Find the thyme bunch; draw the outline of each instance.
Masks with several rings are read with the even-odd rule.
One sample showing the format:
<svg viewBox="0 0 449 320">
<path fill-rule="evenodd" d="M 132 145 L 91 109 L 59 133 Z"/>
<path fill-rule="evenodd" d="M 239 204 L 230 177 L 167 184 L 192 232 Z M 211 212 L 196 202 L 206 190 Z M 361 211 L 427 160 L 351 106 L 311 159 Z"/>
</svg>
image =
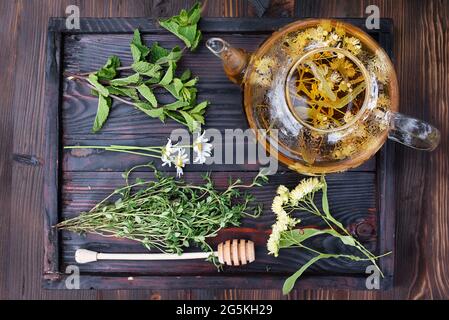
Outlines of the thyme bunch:
<svg viewBox="0 0 449 320">
<path fill-rule="evenodd" d="M 85 212 L 74 218 L 66 220 L 55 226 L 59 228 L 81 233 L 85 232 L 134 240 L 143 244 L 148 250 L 157 249 L 163 252 L 181 254 L 183 249 L 192 245 L 198 246 L 205 252 L 213 250 L 206 241 L 209 237 L 215 237 L 220 229 L 230 226 L 239 226 L 242 216 L 257 217 L 261 214 L 261 207 L 252 205 L 253 196 L 240 190 L 260 186 L 269 179 L 262 171 L 248 184 L 242 184 L 242 180 L 229 181 L 228 187 L 223 191 L 217 191 L 209 175 L 203 175 L 204 185 L 192 185 L 163 174 L 157 171 L 151 163 L 134 167 L 123 174 L 126 184 L 112 193 L 92 208 L 89 212 Z M 144 167 L 154 170 L 156 180 L 146 180 L 138 179 L 131 181 L 130 174 L 137 169 Z M 110 201 L 118 196 L 115 202 Z"/>
</svg>

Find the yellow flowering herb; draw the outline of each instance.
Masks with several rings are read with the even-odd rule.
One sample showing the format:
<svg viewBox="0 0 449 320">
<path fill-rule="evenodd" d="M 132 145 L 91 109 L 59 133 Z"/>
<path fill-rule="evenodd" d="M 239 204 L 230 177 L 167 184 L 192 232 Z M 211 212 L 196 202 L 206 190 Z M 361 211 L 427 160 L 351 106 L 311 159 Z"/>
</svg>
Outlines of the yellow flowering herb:
<svg viewBox="0 0 449 320">
<path fill-rule="evenodd" d="M 375 265 L 383 277 L 383 275 L 376 262 L 381 257 L 389 254 L 391 252 L 378 256 L 376 256 L 368 250 L 355 238 L 350 234 L 342 224 L 331 215 L 328 201 L 326 180 L 322 177 L 321 179 L 315 178 L 303 179 L 294 189 L 290 191 L 284 186 L 280 186 L 277 191 L 277 195 L 273 200 L 272 209 L 276 216 L 276 221 L 273 225 L 271 234 L 267 242 L 267 246 L 268 252 L 276 257 L 279 255 L 281 249 L 290 248 L 296 248 L 310 252 L 314 256 L 307 262 L 296 272 L 285 281 L 283 288 L 283 293 L 287 294 L 292 290 L 297 279 L 312 265 L 320 260 L 331 258 L 344 259 L 349 259 L 355 261 L 369 261 Z M 357 249 L 359 253 L 358 255 L 353 254 L 321 252 L 310 247 L 306 241 L 311 238 L 324 235 L 338 238 L 345 246 Z M 297 226 L 301 221 L 292 215 L 296 212 L 301 212 L 311 214 L 322 219 L 328 228 L 324 229 L 312 228 L 298 228 Z M 318 191 L 322 191 L 321 208 L 320 210 L 315 202 L 315 195 Z"/>
</svg>

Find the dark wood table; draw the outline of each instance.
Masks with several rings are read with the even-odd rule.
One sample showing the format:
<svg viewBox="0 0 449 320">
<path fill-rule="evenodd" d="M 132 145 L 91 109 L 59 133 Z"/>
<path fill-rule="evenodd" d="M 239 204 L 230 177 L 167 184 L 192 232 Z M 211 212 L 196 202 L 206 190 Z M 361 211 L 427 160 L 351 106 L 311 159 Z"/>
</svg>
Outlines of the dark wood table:
<svg viewBox="0 0 449 320">
<path fill-rule="evenodd" d="M 41 289 L 41 276 L 43 268 L 43 203 L 44 113 L 44 82 L 46 29 L 49 16 L 64 16 L 67 4 L 78 4 L 82 17 L 149 17 L 168 16 L 178 12 L 181 8 L 190 6 L 194 1 L 56 0 L 41 1 L 35 0 L 0 0 L 0 64 L 2 68 L 0 94 L 0 298 L 5 299 L 257 299 L 284 299 L 280 290 L 211 290 L 75 291 L 49 291 Z M 449 86 L 449 35 L 448 30 L 449 2 L 445 0 L 307 0 L 303 1 L 273 1 L 264 16 L 333 17 L 364 17 L 366 5 L 378 4 L 382 17 L 394 18 L 395 30 L 394 56 L 401 89 L 401 112 L 433 123 L 441 130 L 442 140 L 440 147 L 433 153 L 422 153 L 396 145 L 395 175 L 396 185 L 396 279 L 394 289 L 386 291 L 307 290 L 295 290 L 288 298 L 301 299 L 449 299 L 449 293 L 449 208 L 448 180 Z M 213 1 L 209 0 L 205 12 L 206 16 L 255 16 L 257 12 L 249 1 L 231 0 Z"/>
</svg>

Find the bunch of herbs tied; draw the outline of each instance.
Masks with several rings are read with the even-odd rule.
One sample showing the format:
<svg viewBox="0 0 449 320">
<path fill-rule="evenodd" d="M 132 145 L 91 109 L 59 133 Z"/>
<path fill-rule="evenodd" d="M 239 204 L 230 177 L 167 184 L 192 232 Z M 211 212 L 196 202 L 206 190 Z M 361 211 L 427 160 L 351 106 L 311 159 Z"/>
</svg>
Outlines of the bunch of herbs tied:
<svg viewBox="0 0 449 320">
<path fill-rule="evenodd" d="M 135 30 L 130 46 L 133 62 L 131 66 L 122 67 L 119 57 L 111 56 L 103 67 L 94 72 L 76 75 L 69 75 L 68 79 L 82 80 L 87 82 L 92 94 L 98 97 L 98 107 L 92 130 L 97 133 L 103 126 L 109 115 L 113 100 L 116 100 L 134 107 L 153 118 L 159 118 L 163 123 L 168 117 L 188 127 L 191 132 L 195 131 L 200 124 L 204 124 L 204 114 L 209 103 L 208 101 L 197 103 L 197 86 L 198 78 L 193 76 L 188 69 L 178 75 L 177 64 L 186 49 L 195 50 L 201 38 L 201 33 L 197 25 L 200 19 L 201 9 L 198 2 L 188 11 L 182 10 L 179 15 L 160 21 L 160 25 L 180 38 L 185 44 L 184 50 L 177 46 L 169 50 L 155 42 L 149 47 L 143 43 L 139 30 Z M 158 92 L 162 94 L 168 92 L 173 98 L 173 102 L 166 104 L 161 104 L 156 96 Z M 119 75 L 123 71 L 131 71 L 131 75 L 123 76 Z"/>
</svg>

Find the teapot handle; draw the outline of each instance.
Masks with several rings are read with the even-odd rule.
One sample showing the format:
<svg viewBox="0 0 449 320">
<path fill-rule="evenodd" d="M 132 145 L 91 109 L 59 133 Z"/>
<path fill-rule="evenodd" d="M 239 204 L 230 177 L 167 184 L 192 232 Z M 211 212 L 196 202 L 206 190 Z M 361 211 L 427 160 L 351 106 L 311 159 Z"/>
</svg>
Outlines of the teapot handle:
<svg viewBox="0 0 449 320">
<path fill-rule="evenodd" d="M 438 145 L 440 141 L 440 131 L 433 126 L 423 121 L 401 114 L 402 113 L 391 112 L 390 123 L 390 129 L 388 137 L 390 139 L 412 148 L 427 151 L 433 151 Z"/>
<path fill-rule="evenodd" d="M 229 43 L 224 40 L 220 38 L 215 37 L 207 40 L 206 47 L 214 54 L 223 61 L 223 67 L 226 74 L 231 81 L 237 84 L 242 84 L 247 66 L 249 62 L 250 54 L 243 49 L 237 48 L 232 47 Z"/>
</svg>

